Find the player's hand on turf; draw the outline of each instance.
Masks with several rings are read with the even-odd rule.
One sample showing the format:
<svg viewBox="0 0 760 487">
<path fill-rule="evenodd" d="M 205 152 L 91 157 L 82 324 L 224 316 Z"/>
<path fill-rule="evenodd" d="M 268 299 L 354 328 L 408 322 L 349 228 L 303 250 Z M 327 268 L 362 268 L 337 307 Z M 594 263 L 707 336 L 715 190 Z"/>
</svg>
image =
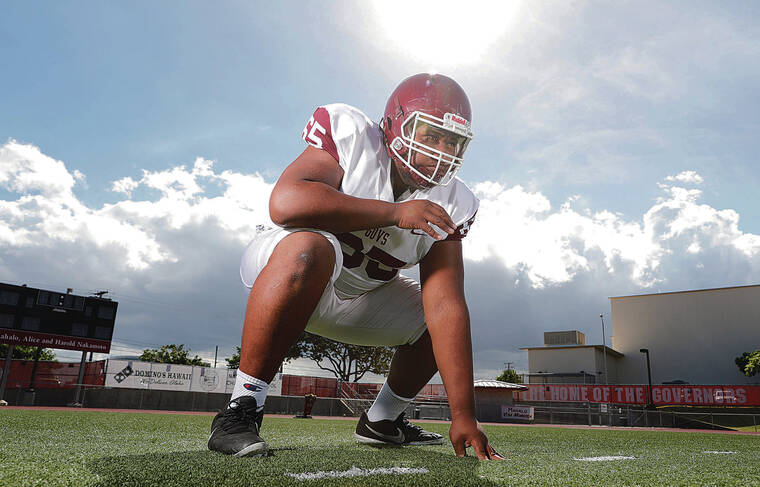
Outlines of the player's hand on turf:
<svg viewBox="0 0 760 487">
<path fill-rule="evenodd" d="M 467 421 L 460 420 L 453 422 L 449 432 L 450 439 L 455 450 L 457 457 L 462 457 L 466 456 L 466 448 L 472 446 L 478 459 L 485 460 L 503 460 L 504 458 L 490 445 L 484 432 L 474 419 Z"/>
<path fill-rule="evenodd" d="M 437 204 L 426 200 L 412 200 L 397 204 L 395 215 L 396 226 L 403 229 L 421 230 L 437 240 L 443 240 L 447 235 L 439 235 L 430 224 L 433 224 L 448 234 L 453 234 L 456 229 L 455 224 L 444 208 Z"/>
</svg>

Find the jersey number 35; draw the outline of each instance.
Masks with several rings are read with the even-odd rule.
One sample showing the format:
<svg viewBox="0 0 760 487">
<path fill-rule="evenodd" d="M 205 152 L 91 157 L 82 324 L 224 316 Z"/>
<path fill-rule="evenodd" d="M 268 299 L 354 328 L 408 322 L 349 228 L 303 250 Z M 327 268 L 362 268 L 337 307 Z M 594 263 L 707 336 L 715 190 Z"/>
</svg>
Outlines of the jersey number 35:
<svg viewBox="0 0 760 487">
<path fill-rule="evenodd" d="M 336 235 L 338 240 L 353 250 L 353 253 L 349 254 L 343 251 L 343 268 L 352 269 L 361 266 L 364 262 L 366 256 L 366 261 L 365 269 L 367 276 L 373 279 L 385 281 L 391 280 L 398 274 L 398 270 L 407 264 L 373 245 L 368 251 L 364 252 L 364 244 L 362 239 L 350 233 L 342 233 Z"/>
</svg>

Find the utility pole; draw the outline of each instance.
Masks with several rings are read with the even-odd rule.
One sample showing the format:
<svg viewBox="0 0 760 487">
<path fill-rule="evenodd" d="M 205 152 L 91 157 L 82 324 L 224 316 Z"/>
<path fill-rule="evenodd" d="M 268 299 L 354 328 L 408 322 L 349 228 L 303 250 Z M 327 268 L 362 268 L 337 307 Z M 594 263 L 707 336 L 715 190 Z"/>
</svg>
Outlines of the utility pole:
<svg viewBox="0 0 760 487">
<path fill-rule="evenodd" d="M 650 365 L 649 350 L 646 348 L 641 348 L 640 352 L 646 355 L 647 372 L 648 382 L 648 388 L 647 409 L 654 409 L 655 407 L 653 403 L 652 394 L 651 366 Z"/>
<path fill-rule="evenodd" d="M 216 345 L 215 352 L 214 364 L 214 368 L 216 368 L 217 364 L 218 346 L 219 345 Z"/>
<path fill-rule="evenodd" d="M 7 351 L 7 355 L 5 359 L 5 363 L 3 368 L 2 379 L 0 382 L 0 400 L 3 400 L 6 387 L 7 379 L 10 371 L 10 367 L 12 362 L 12 356 L 15 348 L 15 344 L 9 344 Z"/>
<path fill-rule="evenodd" d="M 76 388 L 73 402 L 69 406 L 77 407 L 81 407 L 83 402 L 81 399 L 83 382 L 85 373 L 87 351 L 82 351 Z"/>
<path fill-rule="evenodd" d="M 29 385 L 26 392 L 33 393 L 34 391 L 34 385 L 38 364 L 42 351 L 42 347 L 37 346 L 34 357 L 34 361 L 30 377 Z"/>
<path fill-rule="evenodd" d="M 505 362 L 504 365 L 506 366 L 507 370 L 511 370 L 511 366 L 513 365 L 513 362 Z"/>
<path fill-rule="evenodd" d="M 605 328 L 604 326 L 603 313 L 598 316 L 600 316 L 602 327 L 603 350 L 604 362 L 604 366 L 605 384 L 608 384 L 608 377 L 607 360 L 606 347 Z"/>
</svg>

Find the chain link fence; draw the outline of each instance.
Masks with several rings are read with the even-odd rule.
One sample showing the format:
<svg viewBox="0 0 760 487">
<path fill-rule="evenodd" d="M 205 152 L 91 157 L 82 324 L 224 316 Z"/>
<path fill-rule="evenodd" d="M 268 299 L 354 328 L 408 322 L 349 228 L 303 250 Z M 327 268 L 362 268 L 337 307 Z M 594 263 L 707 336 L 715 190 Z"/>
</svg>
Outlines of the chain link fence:
<svg viewBox="0 0 760 487">
<path fill-rule="evenodd" d="M 684 409 L 664 408 L 649 409 L 639 406 L 590 403 L 583 406 L 574 406 L 534 405 L 534 424 L 581 424 L 591 426 L 652 427 L 729 430 L 760 432 L 760 411 L 753 409 L 734 411 L 703 408 Z"/>
</svg>

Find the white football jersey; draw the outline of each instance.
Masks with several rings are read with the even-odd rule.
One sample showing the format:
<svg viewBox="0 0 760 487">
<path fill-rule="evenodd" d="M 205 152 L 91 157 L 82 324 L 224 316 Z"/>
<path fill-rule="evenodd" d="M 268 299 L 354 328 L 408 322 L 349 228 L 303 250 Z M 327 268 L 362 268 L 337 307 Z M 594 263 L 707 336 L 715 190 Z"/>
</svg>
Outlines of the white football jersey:
<svg viewBox="0 0 760 487">
<path fill-rule="evenodd" d="M 346 104 L 332 104 L 317 108 L 304 129 L 301 137 L 309 144 L 326 151 L 332 155 L 344 171 L 340 189 L 343 193 L 361 198 L 400 202 L 418 199 L 428 200 L 443 206 L 457 227 L 456 232 L 446 238 L 460 240 L 467 234 L 478 209 L 479 201 L 465 184 L 458 177 L 446 186 L 434 186 L 428 189 L 405 193 L 395 201 L 391 181 L 391 160 L 386 151 L 380 126 L 357 109 Z M 340 276 L 334 285 L 337 291 L 346 296 L 357 296 L 373 289 L 396 277 L 400 269 L 412 267 L 421 261 L 436 241 L 424 232 L 391 226 L 336 234 L 343 251 L 343 266 Z M 434 227 L 440 235 L 446 233 Z"/>
</svg>

